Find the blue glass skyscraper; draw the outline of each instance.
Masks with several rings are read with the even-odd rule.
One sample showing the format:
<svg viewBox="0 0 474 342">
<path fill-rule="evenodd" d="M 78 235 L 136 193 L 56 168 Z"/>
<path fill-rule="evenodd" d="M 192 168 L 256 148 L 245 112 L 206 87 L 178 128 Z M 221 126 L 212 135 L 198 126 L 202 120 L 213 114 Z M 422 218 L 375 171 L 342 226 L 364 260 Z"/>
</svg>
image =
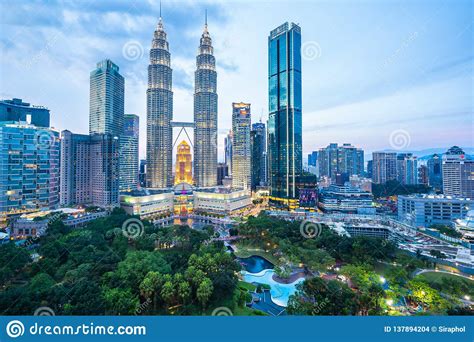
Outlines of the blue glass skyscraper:
<svg viewBox="0 0 474 342">
<path fill-rule="evenodd" d="M 268 146 L 269 172 L 270 200 L 273 205 L 285 207 L 292 209 L 297 206 L 297 179 L 302 171 L 302 115 L 301 52 L 301 30 L 299 26 L 293 23 L 286 23 L 273 30 L 268 38 L 269 94 Z"/>
</svg>

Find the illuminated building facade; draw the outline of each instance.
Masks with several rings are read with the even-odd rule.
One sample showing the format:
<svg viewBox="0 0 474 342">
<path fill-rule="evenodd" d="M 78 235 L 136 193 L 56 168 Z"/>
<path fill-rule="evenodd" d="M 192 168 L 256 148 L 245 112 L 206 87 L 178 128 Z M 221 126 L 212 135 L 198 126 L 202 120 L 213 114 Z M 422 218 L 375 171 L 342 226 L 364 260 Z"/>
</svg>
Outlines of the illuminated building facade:
<svg viewBox="0 0 474 342">
<path fill-rule="evenodd" d="M 0 216 L 4 218 L 10 214 L 15 214 L 48 209 L 55 209 L 59 203 L 59 179 L 60 151 L 59 132 L 48 128 L 39 127 L 22 122 L 0 122 L 0 129 L 0 210 Z"/>
<path fill-rule="evenodd" d="M 293 23 L 285 23 L 272 31 L 268 37 L 269 95 L 268 144 L 269 174 L 270 198 L 270 204 L 280 207 L 292 209 L 297 207 L 297 178 L 302 172 L 302 95 L 301 72 L 301 30 L 299 26 Z"/>
<path fill-rule="evenodd" d="M 158 25 L 155 31 L 150 52 L 150 63 L 148 67 L 147 112 L 147 170 L 146 174 L 147 186 L 153 188 L 164 188 L 171 187 L 173 182 L 172 165 L 172 128 L 171 123 L 173 115 L 172 70 L 170 66 L 170 55 L 166 32 L 164 30 L 162 19 L 160 18 Z"/>
<path fill-rule="evenodd" d="M 215 58 L 213 54 L 212 40 L 208 31 L 207 20 L 200 40 L 200 44 L 196 60 L 197 64 L 197 69 L 195 72 L 194 115 L 194 179 L 196 187 L 212 187 L 217 185 L 217 132 L 218 112 L 217 79 L 217 73 L 215 69 Z"/>
<path fill-rule="evenodd" d="M 175 180 L 175 184 L 185 183 L 192 184 L 192 162 L 191 147 L 187 142 L 183 140 L 177 147 L 176 161 Z"/>
<path fill-rule="evenodd" d="M 232 187 L 236 189 L 248 189 L 251 185 L 251 144 L 250 140 L 251 122 L 250 103 L 232 103 L 232 133 L 233 131 L 232 144 L 233 149 L 232 158 Z"/>
</svg>

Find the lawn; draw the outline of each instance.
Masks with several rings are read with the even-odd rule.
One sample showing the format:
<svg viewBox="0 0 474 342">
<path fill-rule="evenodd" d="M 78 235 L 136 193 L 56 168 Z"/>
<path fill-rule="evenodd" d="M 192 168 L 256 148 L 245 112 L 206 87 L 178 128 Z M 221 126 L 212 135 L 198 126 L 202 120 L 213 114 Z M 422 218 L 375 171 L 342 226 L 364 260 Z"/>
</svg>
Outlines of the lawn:
<svg viewBox="0 0 474 342">
<path fill-rule="evenodd" d="M 238 283 L 238 287 L 249 291 L 250 292 L 254 292 L 256 290 L 256 286 L 250 283 L 242 281 L 239 281 Z"/>
<path fill-rule="evenodd" d="M 252 256 L 255 255 L 262 257 L 266 259 L 270 262 L 275 265 L 279 265 L 279 261 L 273 254 L 269 252 L 265 252 L 264 250 L 247 245 L 239 244 L 237 244 L 237 248 L 238 248 L 237 252 L 234 252 L 235 255 L 240 258 L 247 258 Z"/>
<path fill-rule="evenodd" d="M 425 279 L 426 281 L 431 282 L 435 282 L 440 283 L 442 280 L 442 278 L 448 278 L 458 280 L 464 279 L 466 281 L 472 285 L 470 286 L 474 286 L 474 281 L 454 274 L 449 274 L 441 272 L 428 272 L 418 275 L 421 277 Z"/>
</svg>

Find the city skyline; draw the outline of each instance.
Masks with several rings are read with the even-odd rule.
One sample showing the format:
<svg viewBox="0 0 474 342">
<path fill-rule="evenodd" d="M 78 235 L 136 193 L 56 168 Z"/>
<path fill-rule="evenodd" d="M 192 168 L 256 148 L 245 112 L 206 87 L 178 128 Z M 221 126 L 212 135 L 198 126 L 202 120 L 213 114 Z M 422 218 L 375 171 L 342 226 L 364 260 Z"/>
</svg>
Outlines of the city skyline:
<svg viewBox="0 0 474 342">
<path fill-rule="evenodd" d="M 474 145 L 471 130 L 461 122 L 472 117 L 472 106 L 469 102 L 469 94 L 472 89 L 468 69 L 472 59 L 466 48 L 472 28 L 468 15 L 469 3 L 461 2 L 446 10 L 440 2 L 428 8 L 417 3 L 398 9 L 386 3 L 369 7 L 302 3 L 294 16 L 288 3 L 277 2 L 272 9 L 276 16 L 264 16 L 257 27 L 251 18 L 268 9 L 268 5 L 246 3 L 242 5 L 200 2 L 196 4 L 164 2 L 162 15 L 167 23 L 175 82 L 176 121 L 189 121 L 192 117 L 192 101 L 195 46 L 199 40 L 206 7 L 212 31 L 219 76 L 219 160 L 223 160 L 223 137 L 231 126 L 230 104 L 236 100 L 250 102 L 254 108 L 253 122 L 258 122 L 262 114 L 265 123 L 267 116 L 265 39 L 270 29 L 289 19 L 303 26 L 303 68 L 303 155 L 333 142 L 349 142 L 367 151 L 391 149 L 390 136 L 396 130 L 409 135 L 407 150 L 425 149 L 432 146 L 444 148 L 454 145 L 469 147 Z M 125 111 L 136 113 L 141 117 L 141 131 L 145 133 L 145 103 L 147 52 L 150 46 L 150 33 L 156 26 L 159 14 L 159 1 L 151 4 L 135 3 L 132 9 L 122 3 L 67 6 L 63 4 L 54 8 L 56 16 L 46 17 L 48 6 L 44 4 L 37 12 L 34 6 L 26 8 L 20 1 L 18 8 L 23 9 L 32 27 L 20 29 L 14 12 L 7 14 L 1 28 L 8 32 L 0 42 L 6 58 L 2 58 L 1 68 L 7 82 L 0 87 L 1 98 L 19 97 L 30 103 L 40 103 L 51 109 L 52 125 L 61 130 L 69 128 L 67 123 L 74 119 L 76 133 L 86 133 L 88 120 L 87 105 L 88 73 L 98 60 L 109 58 L 118 65 L 126 80 Z M 105 17 L 105 24 L 98 24 L 89 32 L 84 32 L 86 23 L 94 21 L 89 14 L 101 12 Z M 15 40 L 27 37 L 33 30 L 41 32 L 38 41 L 26 46 Z M 339 28 L 340 37 L 329 31 L 337 23 L 347 19 L 347 23 Z M 83 41 L 83 47 L 79 52 L 68 49 L 69 43 Z M 145 155 L 145 134 L 140 135 L 140 157 Z M 399 19 L 401 28 L 395 33 L 390 30 L 394 18 Z M 251 54 L 239 53 L 242 41 L 248 43 Z M 362 21 L 375 21 L 369 35 Z M 248 17 L 248 25 L 238 25 L 237 18 Z M 21 84 L 25 71 L 31 81 L 28 85 Z M 421 121 L 425 125 L 423 134 L 416 133 Z M 312 9 L 319 20 L 308 20 Z M 27 60 L 8 56 L 29 56 Z M 250 83 L 243 81 L 250 76 L 254 81 Z M 307 7 L 310 11 L 300 11 L 301 6 Z M 342 54 L 343 48 L 352 52 Z M 64 39 L 66 33 L 72 42 Z M 440 37 L 445 43 L 438 44 Z"/>
</svg>

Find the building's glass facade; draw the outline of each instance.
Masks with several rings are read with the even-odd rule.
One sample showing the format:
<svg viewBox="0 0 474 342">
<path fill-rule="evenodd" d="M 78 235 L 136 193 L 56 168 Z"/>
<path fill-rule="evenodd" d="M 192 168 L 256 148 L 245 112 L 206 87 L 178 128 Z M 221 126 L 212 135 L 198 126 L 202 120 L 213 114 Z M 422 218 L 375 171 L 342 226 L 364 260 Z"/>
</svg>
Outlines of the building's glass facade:
<svg viewBox="0 0 474 342">
<path fill-rule="evenodd" d="M 150 63 L 148 67 L 147 112 L 147 170 L 146 174 L 147 186 L 153 188 L 166 188 L 173 186 L 172 161 L 172 128 L 171 123 L 173 115 L 172 70 L 170 66 L 170 55 L 166 32 L 164 30 L 162 19 L 160 18 L 158 25 L 155 31 L 150 52 Z"/>
<path fill-rule="evenodd" d="M 289 207 L 291 200 L 297 199 L 297 178 L 302 172 L 302 95 L 301 72 L 301 30 L 299 26 L 293 23 L 286 23 L 271 31 L 268 39 L 269 93 L 268 147 L 270 199 L 274 204 Z"/>
<path fill-rule="evenodd" d="M 33 106 L 28 103 L 22 101 L 22 99 L 13 98 L 12 100 L 4 100 L 0 101 L 0 122 L 5 121 L 9 122 L 14 121 L 18 122 L 19 121 L 26 122 L 38 127 L 50 127 L 50 113 L 48 109 L 44 107 L 40 106 Z"/>
<path fill-rule="evenodd" d="M 138 181 L 139 177 L 138 173 L 139 169 L 139 116 L 132 114 L 125 114 L 124 119 L 124 128 L 123 133 L 120 138 L 120 190 L 129 191 L 138 189 Z"/>
<path fill-rule="evenodd" d="M 215 69 L 215 58 L 213 55 L 212 41 L 206 24 L 200 40 L 200 44 L 196 60 L 197 64 L 197 69 L 195 72 L 194 115 L 194 121 L 195 125 L 194 134 L 194 179 L 196 187 L 211 187 L 217 185 L 217 136 L 218 114 L 217 77 L 217 73 Z"/>
<path fill-rule="evenodd" d="M 0 189 L 0 214 L 3 218 L 7 215 L 35 211 L 43 209 L 55 209 L 59 203 L 59 165 L 60 151 L 59 132 L 48 128 L 40 127 L 21 122 L 0 122 Z"/>
<path fill-rule="evenodd" d="M 232 144 L 233 148 L 232 161 L 232 187 L 235 189 L 249 189 L 251 185 L 251 144 L 250 140 L 251 122 L 251 115 L 250 104 L 246 103 L 232 103 L 232 123 L 233 139 Z"/>
<path fill-rule="evenodd" d="M 124 111 L 124 79 L 119 72 L 119 67 L 111 61 L 107 59 L 97 63 L 97 68 L 90 73 L 90 106 L 89 129 L 89 134 L 109 134 L 118 138 L 121 134 L 123 129 Z"/>
<path fill-rule="evenodd" d="M 266 128 L 264 123 L 255 123 L 252 125 L 251 138 L 251 176 L 252 174 L 251 184 L 252 190 L 255 190 L 257 186 L 262 186 L 266 185 L 267 180 L 267 166 L 266 143 Z"/>
</svg>

